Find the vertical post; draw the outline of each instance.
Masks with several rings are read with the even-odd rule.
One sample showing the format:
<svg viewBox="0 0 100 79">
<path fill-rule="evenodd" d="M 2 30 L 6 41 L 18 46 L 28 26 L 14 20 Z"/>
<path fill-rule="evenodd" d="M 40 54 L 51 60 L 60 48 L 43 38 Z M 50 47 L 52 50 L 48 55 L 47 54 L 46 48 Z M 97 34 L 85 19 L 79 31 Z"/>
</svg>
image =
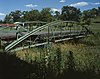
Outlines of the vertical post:
<svg viewBox="0 0 100 79">
<path fill-rule="evenodd" d="M 69 26 L 70 32 L 70 37 L 71 35 L 71 26 Z"/>
<path fill-rule="evenodd" d="M 68 23 L 66 21 L 66 28 L 65 26 L 66 30 L 65 28 L 66 32 L 66 35 L 68 35 Z"/>
<path fill-rule="evenodd" d="M 62 22 L 60 27 L 61 33 L 61 41 L 63 37 L 62 29 L 63 27 L 63 22 Z"/>
<path fill-rule="evenodd" d="M 31 45 L 31 37 L 29 37 L 29 49 Z"/>
<path fill-rule="evenodd" d="M 38 26 L 39 28 L 40 26 L 40 22 Z"/>
<path fill-rule="evenodd" d="M 48 48 L 49 46 L 49 40 L 50 42 L 49 37 L 49 25 L 48 27 L 48 38 L 47 43 L 48 41 Z"/>
<path fill-rule="evenodd" d="M 17 40 L 18 38 L 18 24 L 16 27 L 16 32 L 17 30 L 16 35 Z"/>
<path fill-rule="evenodd" d="M 0 49 L 2 44 L 1 36 L 0 39 Z"/>
<path fill-rule="evenodd" d="M 77 34 L 79 34 L 79 27 L 77 25 Z"/>
<path fill-rule="evenodd" d="M 48 30 L 47 39 L 47 44 L 48 42 L 46 49 L 46 55 L 44 55 L 45 57 L 45 65 L 48 66 L 48 60 L 50 56 L 50 45 L 49 47 L 50 43 L 50 39 L 49 41 L 50 35 L 49 37 L 50 33 L 49 35 L 50 31 L 49 27 L 48 25 L 47 32 Z"/>
<path fill-rule="evenodd" d="M 30 27 L 28 23 L 28 29 L 30 32 Z"/>
<path fill-rule="evenodd" d="M 73 32 L 75 35 L 75 26 L 74 21 L 72 26 L 73 28 Z"/>
<path fill-rule="evenodd" d="M 52 28 L 53 30 L 53 42 L 55 42 L 55 35 L 56 27 Z"/>
</svg>

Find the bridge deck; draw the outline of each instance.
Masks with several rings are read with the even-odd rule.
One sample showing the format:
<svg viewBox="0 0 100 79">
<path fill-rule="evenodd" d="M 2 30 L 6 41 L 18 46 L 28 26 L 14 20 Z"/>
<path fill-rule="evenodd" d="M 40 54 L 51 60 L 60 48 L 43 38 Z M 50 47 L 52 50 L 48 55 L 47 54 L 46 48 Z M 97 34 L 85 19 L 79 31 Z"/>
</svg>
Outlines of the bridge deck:
<svg viewBox="0 0 100 79">
<path fill-rule="evenodd" d="M 16 38 L 16 33 L 18 32 L 14 31 L 9 31 L 11 32 L 5 31 L 1 31 L 0 34 L 0 38 L 3 40 L 9 39 L 13 39 Z M 73 34 L 78 33 L 81 31 L 76 31 L 72 30 L 71 33 L 68 29 L 67 31 L 59 31 L 49 32 L 50 37 L 52 35 L 58 36 L 56 35 L 61 35 L 62 33 L 62 35 L 66 34 L 70 34 L 75 33 Z M 36 35 L 39 36 L 37 35 L 43 36 L 47 36 L 48 34 L 48 32 L 46 32 L 40 31 L 42 32 L 38 32 L 32 35 L 32 36 Z M 22 32 L 23 35 L 27 34 L 27 32 Z"/>
</svg>

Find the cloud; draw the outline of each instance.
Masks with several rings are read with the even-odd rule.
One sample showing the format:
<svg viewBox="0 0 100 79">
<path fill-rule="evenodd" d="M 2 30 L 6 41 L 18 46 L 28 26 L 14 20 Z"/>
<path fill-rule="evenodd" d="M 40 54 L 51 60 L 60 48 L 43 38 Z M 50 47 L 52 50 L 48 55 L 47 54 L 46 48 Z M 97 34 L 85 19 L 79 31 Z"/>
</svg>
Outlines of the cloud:
<svg viewBox="0 0 100 79">
<path fill-rule="evenodd" d="M 65 0 L 61 0 L 58 2 L 62 2 L 63 3 L 67 1 Z"/>
<path fill-rule="evenodd" d="M 52 8 L 51 10 L 54 12 L 56 11 L 61 12 L 61 9 Z"/>
<path fill-rule="evenodd" d="M 31 8 L 36 7 L 39 5 L 28 4 L 24 6 Z"/>
<path fill-rule="evenodd" d="M 0 12 L 0 16 L 5 16 L 7 14 L 1 13 Z"/>
<path fill-rule="evenodd" d="M 100 5 L 100 2 L 95 2 L 97 3 L 90 3 L 93 5 Z"/>
<path fill-rule="evenodd" d="M 71 4 L 69 5 L 72 6 L 77 7 L 80 6 L 85 6 L 89 4 L 88 2 L 77 2 L 79 3 Z"/>
</svg>

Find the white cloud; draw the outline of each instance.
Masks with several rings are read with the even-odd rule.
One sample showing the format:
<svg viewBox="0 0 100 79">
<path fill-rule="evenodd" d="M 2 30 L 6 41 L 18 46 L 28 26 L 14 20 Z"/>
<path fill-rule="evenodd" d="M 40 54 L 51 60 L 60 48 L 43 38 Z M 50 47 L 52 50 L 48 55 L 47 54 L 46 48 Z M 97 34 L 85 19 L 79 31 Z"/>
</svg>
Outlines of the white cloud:
<svg viewBox="0 0 100 79">
<path fill-rule="evenodd" d="M 1 13 L 0 12 L 0 16 L 5 16 L 7 14 Z"/>
<path fill-rule="evenodd" d="M 65 0 L 61 0 L 58 2 L 62 2 L 63 3 L 67 1 Z"/>
<path fill-rule="evenodd" d="M 28 4 L 24 6 L 31 8 L 36 7 L 39 5 Z"/>
<path fill-rule="evenodd" d="M 88 2 L 77 2 L 79 3 L 72 4 L 69 6 L 74 6 L 75 7 L 80 6 L 84 6 L 88 5 Z"/>
<path fill-rule="evenodd" d="M 51 10 L 54 12 L 56 11 L 61 12 L 61 9 L 52 8 Z"/>
<path fill-rule="evenodd" d="M 100 3 L 100 2 L 95 2 L 97 3 L 90 3 L 94 5 L 99 5 Z"/>
</svg>

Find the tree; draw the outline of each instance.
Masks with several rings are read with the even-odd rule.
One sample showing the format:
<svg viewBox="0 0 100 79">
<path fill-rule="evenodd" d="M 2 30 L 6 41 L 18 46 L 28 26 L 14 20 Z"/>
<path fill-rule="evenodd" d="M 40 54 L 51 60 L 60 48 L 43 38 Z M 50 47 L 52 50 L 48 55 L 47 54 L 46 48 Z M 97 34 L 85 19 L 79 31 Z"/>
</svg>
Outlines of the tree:
<svg viewBox="0 0 100 79">
<path fill-rule="evenodd" d="M 97 18 L 98 15 L 99 17 L 99 9 L 93 8 L 92 9 L 83 11 L 82 16 L 82 21 L 89 25 L 91 24 L 91 19 L 96 18 Z"/>
<path fill-rule="evenodd" d="M 92 17 L 89 10 L 85 10 L 87 11 L 83 11 L 82 15 L 83 21 L 89 18 L 93 18 Z"/>
<path fill-rule="evenodd" d="M 98 14 L 100 17 L 100 7 L 98 7 Z"/>
<path fill-rule="evenodd" d="M 23 16 L 26 21 L 35 21 L 39 20 L 39 18 L 40 14 L 38 10 L 30 10 L 32 11 L 27 12 L 29 11 L 24 11 L 23 14 L 25 16 Z"/>
<path fill-rule="evenodd" d="M 90 10 L 90 13 L 93 18 L 97 17 L 98 15 L 98 9 L 94 8 Z"/>
<path fill-rule="evenodd" d="M 54 14 L 55 19 L 59 20 L 60 18 L 60 12 L 59 11 L 55 11 L 55 16 Z"/>
<path fill-rule="evenodd" d="M 12 19 L 11 16 L 7 15 L 6 15 L 4 19 L 4 23 L 12 23 Z"/>
<path fill-rule="evenodd" d="M 0 19 L 0 23 L 3 23 L 2 19 L 1 21 Z"/>
<path fill-rule="evenodd" d="M 29 19 L 28 13 L 30 12 L 26 11 L 23 11 L 22 14 L 21 21 L 28 21 Z"/>
<path fill-rule="evenodd" d="M 21 15 L 22 17 L 22 12 L 20 10 L 16 10 L 15 12 L 12 11 L 9 15 L 9 17 L 10 15 L 13 20 L 13 22 L 17 22 L 20 21 Z"/>
<path fill-rule="evenodd" d="M 51 13 L 52 13 L 51 9 L 49 8 L 43 8 L 41 12 L 40 13 L 40 19 L 41 21 L 50 22 L 53 20 L 53 17 Z"/>
<path fill-rule="evenodd" d="M 81 14 L 81 13 L 80 9 L 74 8 L 76 7 L 68 6 L 63 6 L 61 15 L 61 19 L 64 20 L 68 20 L 79 21 Z"/>
<path fill-rule="evenodd" d="M 84 21 L 85 20 L 92 18 L 96 18 L 99 14 L 99 7 L 98 9 L 94 8 L 92 9 L 83 11 L 82 16 Z"/>
</svg>

